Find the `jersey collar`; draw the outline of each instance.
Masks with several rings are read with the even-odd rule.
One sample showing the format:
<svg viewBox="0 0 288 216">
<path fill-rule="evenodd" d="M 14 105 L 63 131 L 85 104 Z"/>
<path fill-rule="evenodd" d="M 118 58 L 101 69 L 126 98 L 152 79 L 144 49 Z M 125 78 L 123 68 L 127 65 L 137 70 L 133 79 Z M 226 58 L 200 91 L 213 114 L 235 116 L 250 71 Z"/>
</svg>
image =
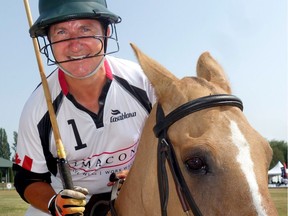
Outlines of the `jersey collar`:
<svg viewBox="0 0 288 216">
<path fill-rule="evenodd" d="M 66 81 L 65 78 L 64 73 L 59 67 L 58 70 L 58 77 L 59 81 L 62 91 L 65 94 L 63 95 L 67 95 L 69 92 L 68 86 Z M 114 79 L 113 78 L 112 71 L 109 64 L 107 60 L 105 58 L 104 63 L 104 65 L 106 73 L 106 77 L 110 80 Z"/>
</svg>

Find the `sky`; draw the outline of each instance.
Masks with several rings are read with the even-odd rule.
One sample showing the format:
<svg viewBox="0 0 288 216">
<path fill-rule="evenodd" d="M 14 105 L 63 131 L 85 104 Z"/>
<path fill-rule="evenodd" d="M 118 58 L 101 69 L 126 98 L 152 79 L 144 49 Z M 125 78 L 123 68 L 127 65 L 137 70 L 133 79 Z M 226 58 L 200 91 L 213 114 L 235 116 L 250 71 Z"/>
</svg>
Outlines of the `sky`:
<svg viewBox="0 0 288 216">
<path fill-rule="evenodd" d="M 229 78 L 232 88 L 232 93 L 240 98 L 244 104 L 244 113 L 251 125 L 264 137 L 269 140 L 282 140 L 287 141 L 288 134 L 287 127 L 287 68 L 287 20 L 287 0 L 232 0 L 176 0 L 107 0 L 109 9 L 121 17 L 123 21 L 116 26 L 120 45 L 120 52 L 113 55 L 122 58 L 137 61 L 129 44 L 134 43 L 147 54 L 163 65 L 178 77 L 191 76 L 196 76 L 196 63 L 201 53 L 207 51 L 220 63 Z M 9 143 L 13 144 L 13 131 L 18 131 L 18 124 L 22 109 L 27 99 L 40 81 L 40 77 L 31 39 L 28 33 L 29 28 L 22 0 L 15 0 L 11 1 L 3 1 L 0 9 L 1 27 L 0 42 L 1 51 L 0 58 L 1 69 L 0 90 L 0 128 L 5 128 Z M 30 5 L 34 21 L 38 16 L 38 0 L 30 0 Z M 47 75 L 56 67 L 46 66 L 46 60 L 43 56 L 45 71 Z"/>
</svg>

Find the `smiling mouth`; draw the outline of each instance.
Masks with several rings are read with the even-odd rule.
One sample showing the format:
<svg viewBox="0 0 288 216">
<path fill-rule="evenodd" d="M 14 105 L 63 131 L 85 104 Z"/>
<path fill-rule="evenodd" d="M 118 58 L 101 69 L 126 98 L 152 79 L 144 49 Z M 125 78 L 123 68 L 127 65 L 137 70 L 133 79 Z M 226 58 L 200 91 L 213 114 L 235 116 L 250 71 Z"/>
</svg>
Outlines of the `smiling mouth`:
<svg viewBox="0 0 288 216">
<path fill-rule="evenodd" d="M 77 61 L 75 62 L 80 61 L 96 57 L 98 57 L 97 54 L 94 55 L 90 53 L 83 55 L 78 55 L 76 56 L 72 55 L 68 55 L 64 56 L 67 58 L 64 60 L 57 60 L 57 62 L 58 64 L 72 62 Z"/>
<path fill-rule="evenodd" d="M 74 56 L 69 56 L 68 59 L 71 60 L 81 60 L 89 57 L 89 53 L 88 55 Z"/>
</svg>

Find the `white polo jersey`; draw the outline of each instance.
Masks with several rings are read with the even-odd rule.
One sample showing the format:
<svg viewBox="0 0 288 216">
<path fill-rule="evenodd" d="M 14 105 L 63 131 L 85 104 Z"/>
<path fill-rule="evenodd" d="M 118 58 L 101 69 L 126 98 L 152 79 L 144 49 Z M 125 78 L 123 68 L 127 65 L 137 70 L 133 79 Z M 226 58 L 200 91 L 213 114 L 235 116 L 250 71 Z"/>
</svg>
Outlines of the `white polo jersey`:
<svg viewBox="0 0 288 216">
<path fill-rule="evenodd" d="M 100 108 L 98 114 L 91 112 L 77 102 L 69 92 L 65 81 L 63 72 L 58 68 L 47 78 L 62 140 L 64 146 L 74 185 L 80 186 L 88 189 L 90 195 L 107 192 L 111 190 L 107 185 L 111 173 L 116 172 L 130 168 L 134 160 L 141 133 L 152 106 L 156 100 L 153 88 L 138 64 L 125 60 L 106 56 L 104 62 L 107 73 L 107 82 L 102 91 L 99 101 Z M 63 189 L 56 163 L 57 156 L 55 143 L 43 90 L 41 84 L 33 93 L 25 105 L 21 116 L 18 135 L 16 164 L 32 172 L 39 173 L 45 173 L 50 172 L 52 175 L 52 187 L 57 191 Z M 29 215 L 39 210 L 32 208 Z M 41 215 L 39 211 L 36 215 Z"/>
</svg>

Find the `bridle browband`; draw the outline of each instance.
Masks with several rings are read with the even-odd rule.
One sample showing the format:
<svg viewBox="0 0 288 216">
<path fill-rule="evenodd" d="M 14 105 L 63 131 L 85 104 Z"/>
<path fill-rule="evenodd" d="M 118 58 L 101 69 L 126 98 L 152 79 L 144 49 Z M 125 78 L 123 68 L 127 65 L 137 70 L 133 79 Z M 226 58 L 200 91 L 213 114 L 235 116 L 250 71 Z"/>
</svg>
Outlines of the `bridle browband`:
<svg viewBox="0 0 288 216">
<path fill-rule="evenodd" d="M 162 216 L 167 216 L 167 209 L 169 194 L 169 187 L 166 166 L 166 159 L 168 162 L 169 166 L 176 188 L 177 193 L 182 206 L 184 212 L 189 216 L 189 207 L 195 216 L 202 216 L 202 214 L 194 200 L 192 196 L 186 183 L 178 163 L 174 150 L 173 146 L 169 140 L 167 132 L 169 127 L 174 123 L 180 119 L 192 113 L 205 109 L 221 106 L 232 106 L 237 107 L 241 110 L 243 110 L 243 105 L 241 100 L 235 96 L 226 94 L 221 94 L 217 95 L 212 95 L 204 97 L 199 98 L 188 102 L 180 106 L 171 112 L 165 117 L 164 112 L 160 104 L 159 103 L 157 107 L 156 120 L 156 124 L 153 129 L 156 137 L 158 138 L 157 166 L 157 170 L 159 191 L 161 206 L 161 212 Z"/>
</svg>

